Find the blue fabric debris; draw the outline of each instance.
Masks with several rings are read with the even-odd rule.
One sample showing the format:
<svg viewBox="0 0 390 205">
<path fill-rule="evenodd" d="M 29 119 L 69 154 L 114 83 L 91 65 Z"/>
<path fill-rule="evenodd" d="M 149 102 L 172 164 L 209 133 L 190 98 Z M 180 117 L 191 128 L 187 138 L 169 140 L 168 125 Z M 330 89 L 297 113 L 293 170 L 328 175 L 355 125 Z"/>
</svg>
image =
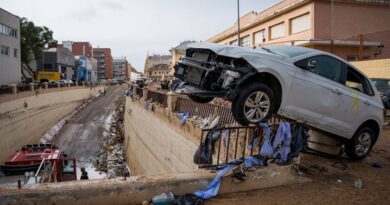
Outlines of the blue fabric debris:
<svg viewBox="0 0 390 205">
<path fill-rule="evenodd" d="M 273 146 L 271 145 L 270 138 L 270 128 L 268 124 L 266 123 L 260 123 L 259 125 L 263 128 L 264 132 L 264 142 L 260 150 L 260 154 L 265 157 L 272 157 L 274 152 Z"/>
<path fill-rule="evenodd" d="M 221 178 L 229 172 L 235 169 L 236 167 L 237 166 L 230 165 L 219 171 L 217 175 L 207 186 L 203 191 L 197 191 L 193 194 L 203 199 L 208 199 L 216 196 L 218 193 L 220 186 L 221 182 Z"/>
<path fill-rule="evenodd" d="M 275 162 L 278 164 L 286 164 L 288 161 L 288 156 L 290 152 L 290 147 L 292 136 L 291 137 L 291 132 L 290 123 L 286 122 L 281 122 L 277 131 L 276 135 L 274 139 L 273 146 L 275 152 L 274 153 Z"/>
<path fill-rule="evenodd" d="M 144 104 L 144 109 L 147 110 L 148 110 L 149 106 L 149 102 L 147 100 Z"/>
<path fill-rule="evenodd" d="M 187 118 L 191 117 L 190 116 L 190 114 L 188 111 L 187 113 L 183 114 L 185 113 L 178 113 L 178 117 L 181 121 L 181 125 L 184 125 L 186 122 Z"/>
</svg>

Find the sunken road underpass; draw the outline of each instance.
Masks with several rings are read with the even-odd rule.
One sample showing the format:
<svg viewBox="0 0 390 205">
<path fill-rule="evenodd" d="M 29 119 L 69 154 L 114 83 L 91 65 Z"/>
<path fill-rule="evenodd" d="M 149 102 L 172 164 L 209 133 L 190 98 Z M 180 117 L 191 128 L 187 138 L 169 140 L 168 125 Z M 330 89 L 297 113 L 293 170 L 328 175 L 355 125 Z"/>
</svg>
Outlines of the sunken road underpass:
<svg viewBox="0 0 390 205">
<path fill-rule="evenodd" d="M 110 86 L 106 94 L 105 95 L 101 95 L 92 100 L 69 120 L 50 140 L 40 139 L 49 143 L 53 143 L 70 156 L 76 158 L 77 162 L 77 174 L 79 180 L 80 176 L 80 167 L 85 167 L 90 179 L 100 179 L 106 177 L 105 168 L 101 167 L 97 170 L 98 166 L 101 162 L 100 158 L 107 153 L 106 141 L 110 133 L 110 127 L 111 123 L 114 119 L 115 110 L 120 102 L 124 100 L 124 91 L 126 90 L 126 86 Z"/>
</svg>

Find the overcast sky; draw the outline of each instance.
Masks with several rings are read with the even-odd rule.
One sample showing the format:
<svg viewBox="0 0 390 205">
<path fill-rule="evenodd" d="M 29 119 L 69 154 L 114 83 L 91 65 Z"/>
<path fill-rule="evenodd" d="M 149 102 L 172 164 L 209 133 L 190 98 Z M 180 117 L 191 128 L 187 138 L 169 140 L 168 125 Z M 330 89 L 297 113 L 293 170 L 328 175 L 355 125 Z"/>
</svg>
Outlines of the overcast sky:
<svg viewBox="0 0 390 205">
<path fill-rule="evenodd" d="M 236 0 L 60 0 L 0 0 L 0 7 L 18 16 L 27 18 L 40 26 L 46 26 L 54 31 L 54 38 L 60 42 L 64 40 L 81 41 L 88 41 L 95 47 L 111 47 L 113 57 L 127 56 L 128 61 L 138 70 L 142 72 L 147 51 L 157 54 L 168 54 L 170 49 L 185 40 L 205 40 L 233 25 L 237 17 Z M 241 0 L 241 16 L 251 11 L 261 11 L 281 1 L 282 0 Z"/>
</svg>

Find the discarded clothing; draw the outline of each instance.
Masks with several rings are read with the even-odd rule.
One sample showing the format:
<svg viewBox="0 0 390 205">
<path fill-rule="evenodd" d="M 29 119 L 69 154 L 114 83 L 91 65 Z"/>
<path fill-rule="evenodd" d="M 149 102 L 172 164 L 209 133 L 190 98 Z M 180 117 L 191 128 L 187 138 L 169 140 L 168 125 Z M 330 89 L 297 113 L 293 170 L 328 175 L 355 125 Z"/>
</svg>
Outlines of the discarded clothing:
<svg viewBox="0 0 390 205">
<path fill-rule="evenodd" d="M 299 125 L 301 124 L 297 125 L 296 124 L 293 134 L 291 144 L 291 151 L 288 157 L 289 159 L 287 160 L 291 161 L 294 158 L 298 156 L 300 152 L 305 151 L 307 151 L 308 147 L 308 141 L 307 141 L 309 136 L 306 129 L 304 125 Z"/>
<path fill-rule="evenodd" d="M 178 117 L 181 121 L 181 125 L 184 125 L 185 124 L 187 119 L 190 117 L 190 113 L 188 111 L 187 113 L 183 114 L 185 113 L 178 113 Z"/>
<path fill-rule="evenodd" d="M 290 151 L 291 137 L 292 139 L 291 132 L 290 123 L 286 122 L 281 122 L 279 126 L 273 142 L 274 154 L 274 158 L 276 163 L 280 165 L 287 164 L 289 160 L 288 159 L 288 158 Z"/>
<path fill-rule="evenodd" d="M 219 171 L 217 175 L 208 185 L 203 191 L 197 191 L 193 194 L 203 199 L 209 199 L 217 195 L 218 192 L 220 187 L 221 179 L 224 176 L 229 172 L 237 168 L 240 165 L 228 165 L 223 169 Z M 256 165 L 257 166 L 267 166 L 267 162 L 266 161 L 262 156 L 258 155 L 255 155 L 248 157 L 243 160 L 242 159 L 234 160 L 230 161 L 229 164 L 240 164 L 244 163 L 244 168 L 249 168 Z"/>
<path fill-rule="evenodd" d="M 194 155 L 193 160 L 195 164 L 212 164 L 212 154 L 214 151 L 214 145 L 216 141 L 220 138 L 221 132 L 221 131 L 217 130 L 219 131 L 212 131 L 208 132 L 205 138 L 204 142 L 201 143 L 201 144 L 196 151 Z"/>
<path fill-rule="evenodd" d="M 227 174 L 229 172 L 235 169 L 237 167 L 235 166 L 230 165 L 225 168 L 219 171 L 217 175 L 207 186 L 203 191 L 197 191 L 193 194 L 203 199 L 209 199 L 216 196 L 219 190 L 221 182 L 221 178 Z"/>
<path fill-rule="evenodd" d="M 144 109 L 147 110 L 149 109 L 149 102 L 147 100 L 144 104 Z"/>
<path fill-rule="evenodd" d="M 271 144 L 270 139 L 270 128 L 268 124 L 266 123 L 262 123 L 258 124 L 263 128 L 264 132 L 264 141 L 262 146 L 260 150 L 260 154 L 265 157 L 272 157 L 274 152 L 273 147 Z"/>
</svg>

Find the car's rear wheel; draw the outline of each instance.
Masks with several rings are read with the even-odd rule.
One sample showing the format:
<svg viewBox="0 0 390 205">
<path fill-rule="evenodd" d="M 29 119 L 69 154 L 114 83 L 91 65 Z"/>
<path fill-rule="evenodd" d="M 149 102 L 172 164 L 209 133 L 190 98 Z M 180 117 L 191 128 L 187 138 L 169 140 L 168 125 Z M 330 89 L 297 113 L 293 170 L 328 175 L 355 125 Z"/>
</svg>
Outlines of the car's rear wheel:
<svg viewBox="0 0 390 205">
<path fill-rule="evenodd" d="M 373 130 L 373 129 L 367 126 L 363 126 L 365 127 L 360 128 L 353 137 L 346 145 L 346 150 L 345 150 L 348 156 L 353 159 L 358 160 L 364 159 L 368 155 L 372 148 L 376 140 L 377 136 L 377 135 Z"/>
<path fill-rule="evenodd" d="M 188 95 L 189 98 L 194 101 L 198 103 L 207 103 L 213 100 L 215 98 L 211 97 L 206 97 L 195 95 Z"/>
<path fill-rule="evenodd" d="M 262 83 L 252 83 L 240 89 L 241 90 L 238 96 L 233 100 L 232 105 L 232 111 L 233 115 L 237 122 L 243 125 L 256 124 L 262 122 L 266 122 L 271 116 L 275 107 L 274 96 L 272 89 L 268 86 Z"/>
</svg>

